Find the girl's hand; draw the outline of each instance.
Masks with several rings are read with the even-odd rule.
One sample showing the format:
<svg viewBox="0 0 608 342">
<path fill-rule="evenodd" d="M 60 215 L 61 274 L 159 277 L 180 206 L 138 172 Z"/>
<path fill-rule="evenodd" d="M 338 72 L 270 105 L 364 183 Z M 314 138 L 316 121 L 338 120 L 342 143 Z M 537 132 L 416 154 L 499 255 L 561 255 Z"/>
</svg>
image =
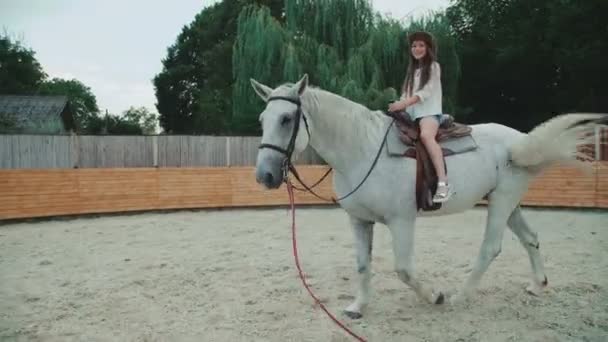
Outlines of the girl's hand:
<svg viewBox="0 0 608 342">
<path fill-rule="evenodd" d="M 407 107 L 405 99 L 400 101 L 397 101 L 390 104 L 388 110 L 391 112 L 395 112 L 404 110 Z"/>
</svg>

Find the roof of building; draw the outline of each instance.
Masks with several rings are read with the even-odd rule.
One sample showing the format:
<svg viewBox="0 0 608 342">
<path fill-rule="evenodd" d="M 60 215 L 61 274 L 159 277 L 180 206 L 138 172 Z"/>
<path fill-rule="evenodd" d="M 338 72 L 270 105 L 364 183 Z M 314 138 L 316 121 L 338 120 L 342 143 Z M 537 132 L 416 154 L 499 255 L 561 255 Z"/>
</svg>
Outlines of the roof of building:
<svg viewBox="0 0 608 342">
<path fill-rule="evenodd" d="M 67 96 L 48 96 L 6 95 L 0 95 L 0 116 L 9 119 L 18 127 L 29 127 L 32 123 L 47 122 L 51 122 L 54 120 L 62 120 L 64 130 L 67 131 L 74 129 L 74 119 Z"/>
</svg>

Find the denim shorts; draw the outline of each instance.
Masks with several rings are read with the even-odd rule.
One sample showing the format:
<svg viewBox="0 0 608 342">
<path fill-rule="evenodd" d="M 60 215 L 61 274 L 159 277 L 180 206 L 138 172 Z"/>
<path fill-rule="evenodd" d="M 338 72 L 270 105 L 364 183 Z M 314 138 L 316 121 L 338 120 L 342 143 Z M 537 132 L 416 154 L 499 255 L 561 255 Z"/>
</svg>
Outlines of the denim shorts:
<svg viewBox="0 0 608 342">
<path fill-rule="evenodd" d="M 437 121 L 440 126 L 441 125 L 443 117 L 443 114 L 437 114 L 433 115 L 430 116 L 434 117 Z M 425 116 L 415 119 L 419 122 L 422 118 L 429 116 Z"/>
</svg>

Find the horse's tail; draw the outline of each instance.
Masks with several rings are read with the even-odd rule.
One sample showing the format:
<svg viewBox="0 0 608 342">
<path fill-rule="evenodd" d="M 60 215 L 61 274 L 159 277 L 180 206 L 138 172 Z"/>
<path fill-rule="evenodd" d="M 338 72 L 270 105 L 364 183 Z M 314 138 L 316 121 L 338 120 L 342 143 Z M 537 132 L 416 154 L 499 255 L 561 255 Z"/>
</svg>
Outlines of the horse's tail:
<svg viewBox="0 0 608 342">
<path fill-rule="evenodd" d="M 519 141 L 512 145 L 509 149 L 511 160 L 514 164 L 528 169 L 535 172 L 557 163 L 574 164 L 581 166 L 588 166 L 593 159 L 581 146 L 586 145 L 593 145 L 595 138 L 595 127 L 600 126 L 606 126 L 608 122 L 608 114 L 580 113 L 566 114 L 555 117 L 535 127 Z"/>
</svg>

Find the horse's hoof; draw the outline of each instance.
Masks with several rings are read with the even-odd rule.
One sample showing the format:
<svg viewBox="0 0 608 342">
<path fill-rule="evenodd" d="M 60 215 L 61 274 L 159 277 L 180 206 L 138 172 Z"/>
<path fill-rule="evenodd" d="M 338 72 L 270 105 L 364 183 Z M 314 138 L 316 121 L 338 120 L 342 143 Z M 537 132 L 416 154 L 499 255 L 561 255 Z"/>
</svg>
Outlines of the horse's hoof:
<svg viewBox="0 0 608 342">
<path fill-rule="evenodd" d="M 361 313 L 357 312 L 349 311 L 345 310 L 344 313 L 346 316 L 352 319 L 360 319 L 364 316 Z"/>
<path fill-rule="evenodd" d="M 440 304 L 444 304 L 445 300 L 445 297 L 443 293 L 441 291 L 435 301 L 435 304 L 440 305 Z"/>
<path fill-rule="evenodd" d="M 540 284 L 534 283 L 535 282 L 529 284 L 525 289 L 526 292 L 531 295 L 535 296 L 540 297 L 545 290 L 547 289 L 548 282 L 546 276 L 545 278 Z"/>
<path fill-rule="evenodd" d="M 537 296 L 541 296 L 544 290 L 545 291 L 548 287 L 548 280 L 546 276 L 545 275 L 543 280 L 539 282 L 535 281 L 532 281 L 525 289 L 526 292 L 531 295 Z"/>
<path fill-rule="evenodd" d="M 465 300 L 465 298 L 464 296 L 459 294 L 456 294 L 450 297 L 450 304 L 454 306 L 464 304 Z"/>
<path fill-rule="evenodd" d="M 529 294 L 537 297 L 541 295 L 542 290 L 538 285 L 534 284 L 531 284 L 526 287 L 525 291 Z"/>
</svg>

